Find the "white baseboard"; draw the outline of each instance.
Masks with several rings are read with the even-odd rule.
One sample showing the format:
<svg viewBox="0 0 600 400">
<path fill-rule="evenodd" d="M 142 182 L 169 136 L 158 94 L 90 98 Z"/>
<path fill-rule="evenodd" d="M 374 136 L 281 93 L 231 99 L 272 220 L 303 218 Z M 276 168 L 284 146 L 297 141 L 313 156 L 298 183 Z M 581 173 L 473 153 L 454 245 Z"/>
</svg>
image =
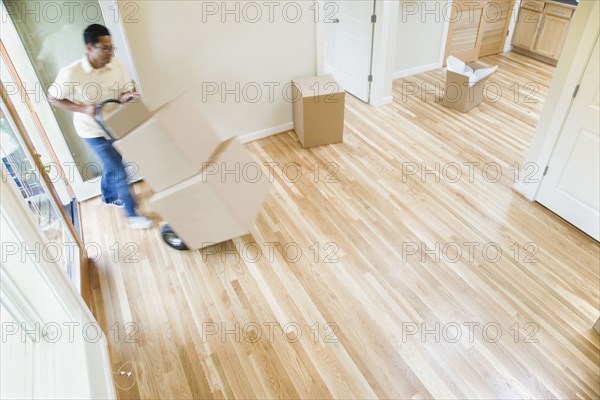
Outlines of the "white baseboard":
<svg viewBox="0 0 600 400">
<path fill-rule="evenodd" d="M 394 103 L 393 102 L 393 96 L 386 96 L 378 101 L 374 100 L 370 103 L 374 106 L 378 107 L 390 104 Z"/>
<path fill-rule="evenodd" d="M 433 63 L 431 64 L 425 65 L 405 70 L 395 72 L 392 76 L 394 80 L 421 73 L 441 68 L 440 63 Z"/>
<path fill-rule="evenodd" d="M 278 126 L 258 131 L 238 136 L 242 143 L 248 143 L 257 140 L 261 139 L 293 129 L 293 122 L 288 123 Z"/>
<path fill-rule="evenodd" d="M 324 70 L 326 74 L 335 75 L 335 70 L 331 65 L 327 64 L 324 65 Z"/>
</svg>

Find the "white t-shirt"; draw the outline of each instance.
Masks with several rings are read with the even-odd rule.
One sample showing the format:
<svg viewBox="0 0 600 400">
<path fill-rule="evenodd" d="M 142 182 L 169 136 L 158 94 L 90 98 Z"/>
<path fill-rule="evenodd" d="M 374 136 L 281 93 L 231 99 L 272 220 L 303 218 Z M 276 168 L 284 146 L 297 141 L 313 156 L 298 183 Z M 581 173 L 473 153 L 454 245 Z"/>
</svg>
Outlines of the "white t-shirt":
<svg viewBox="0 0 600 400">
<path fill-rule="evenodd" d="M 60 70 L 57 77 L 48 90 L 49 95 L 59 100 L 66 99 L 79 105 L 85 105 L 98 104 L 109 99 L 119 99 L 123 93 L 133 91 L 134 87 L 132 82 L 123 63 L 114 58 L 104 68 L 94 69 L 85 56 Z M 73 118 L 74 125 L 78 135 L 84 138 L 107 137 L 106 133 L 100 128 L 94 118 L 84 113 L 75 112 Z"/>
</svg>

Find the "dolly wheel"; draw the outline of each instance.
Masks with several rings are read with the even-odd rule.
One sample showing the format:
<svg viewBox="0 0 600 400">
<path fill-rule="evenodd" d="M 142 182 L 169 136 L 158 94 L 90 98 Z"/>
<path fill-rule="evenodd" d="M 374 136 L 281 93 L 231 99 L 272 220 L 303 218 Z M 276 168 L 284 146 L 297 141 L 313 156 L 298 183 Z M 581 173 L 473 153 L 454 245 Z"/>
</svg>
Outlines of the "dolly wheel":
<svg viewBox="0 0 600 400">
<path fill-rule="evenodd" d="M 175 232 L 171 229 L 169 225 L 165 225 L 162 229 L 162 237 L 165 242 L 171 247 L 177 250 L 188 250 L 188 248 Z"/>
</svg>

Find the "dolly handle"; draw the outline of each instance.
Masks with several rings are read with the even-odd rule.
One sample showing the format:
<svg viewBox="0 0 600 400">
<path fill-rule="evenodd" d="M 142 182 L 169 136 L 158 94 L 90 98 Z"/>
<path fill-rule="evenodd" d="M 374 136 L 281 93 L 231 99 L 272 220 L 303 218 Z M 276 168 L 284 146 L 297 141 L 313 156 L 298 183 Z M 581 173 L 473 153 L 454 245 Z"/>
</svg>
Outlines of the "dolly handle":
<svg viewBox="0 0 600 400">
<path fill-rule="evenodd" d="M 95 108 L 95 114 L 94 118 L 98 124 L 110 138 L 114 140 L 115 139 L 105 124 L 102 115 L 102 110 L 104 106 L 110 103 L 113 103 L 122 104 L 121 101 L 114 99 L 110 99 L 96 105 Z"/>
</svg>

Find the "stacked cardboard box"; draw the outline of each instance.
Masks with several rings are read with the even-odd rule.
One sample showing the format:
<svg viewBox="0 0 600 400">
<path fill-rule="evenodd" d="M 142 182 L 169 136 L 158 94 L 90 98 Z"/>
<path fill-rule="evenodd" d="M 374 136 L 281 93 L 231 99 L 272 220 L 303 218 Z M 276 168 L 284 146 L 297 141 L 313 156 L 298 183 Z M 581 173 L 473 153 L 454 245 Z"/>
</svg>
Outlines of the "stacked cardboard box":
<svg viewBox="0 0 600 400">
<path fill-rule="evenodd" d="M 111 132 L 119 132 L 119 139 L 113 144 L 128 162 L 137 164 L 146 182 L 155 193 L 150 199 L 149 203 L 169 225 L 190 249 L 198 249 L 249 233 L 268 193 L 270 186 L 268 177 L 236 138 L 224 140 L 217 134 L 207 119 L 203 117 L 193 97 L 187 93 L 151 114 L 141 104 L 123 105 L 104 118 L 105 124 Z M 138 121 L 136 127 L 131 128 L 131 121 Z"/>
</svg>

